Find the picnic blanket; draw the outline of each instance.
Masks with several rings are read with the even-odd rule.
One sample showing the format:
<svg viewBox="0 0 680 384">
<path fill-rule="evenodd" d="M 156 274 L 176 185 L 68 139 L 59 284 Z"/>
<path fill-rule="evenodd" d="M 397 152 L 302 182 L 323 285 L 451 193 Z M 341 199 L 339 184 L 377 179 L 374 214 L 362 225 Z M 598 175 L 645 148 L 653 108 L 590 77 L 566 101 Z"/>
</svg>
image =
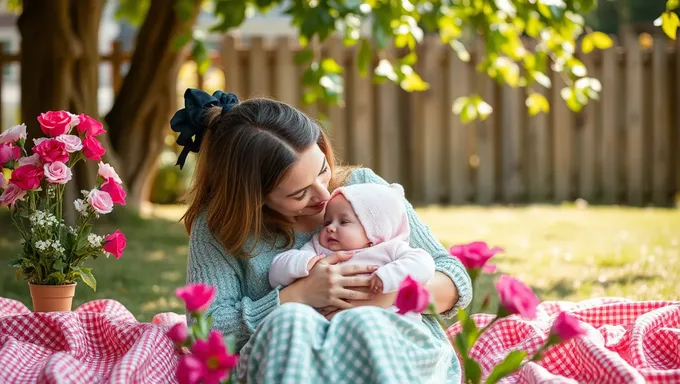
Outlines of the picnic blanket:
<svg viewBox="0 0 680 384">
<path fill-rule="evenodd" d="M 566 302 L 545 302 L 539 305 L 537 320 L 528 321 L 515 316 L 500 320 L 482 335 L 470 354 L 482 366 L 483 378 L 489 375 L 493 366 L 503 360 L 507 354 L 514 350 L 523 350 L 533 354 L 546 340 L 553 321 L 560 311 L 567 311 L 581 321 L 588 334 L 549 349 L 540 363 L 529 362 L 503 383 L 619 383 L 623 384 L 652 383 L 680 383 L 680 302 L 655 301 L 651 302 L 637 302 L 615 298 L 601 298 L 576 303 Z M 492 319 L 491 315 L 476 314 L 472 316 L 478 327 L 485 327 Z M 458 323 L 448 329 L 448 335 L 454 335 L 461 331 Z"/>
<path fill-rule="evenodd" d="M 543 342 L 558 311 L 568 311 L 583 322 L 589 333 L 564 345 L 551 348 L 540 363 L 528 363 L 505 383 L 680 383 L 680 303 L 660 301 L 650 302 L 635 302 L 622 299 L 604 298 L 576 303 L 564 302 L 545 302 L 540 305 L 537 319 L 532 321 L 511 317 L 500 321 L 481 337 L 472 354 L 482 367 L 485 376 L 489 374 L 491 365 L 500 361 L 512 350 L 523 349 L 532 354 Z M 139 323 L 123 305 L 114 300 L 97 300 L 86 303 L 68 313 L 33 313 L 18 301 L 0 298 L 0 383 L 173 383 L 178 356 L 172 343 L 164 334 L 170 325 L 185 321 L 185 316 L 172 313 L 162 313 L 155 316 L 151 323 Z M 480 327 L 487 324 L 492 316 L 480 314 L 472 316 Z M 460 330 L 456 323 L 447 331 L 452 335 Z"/>
</svg>

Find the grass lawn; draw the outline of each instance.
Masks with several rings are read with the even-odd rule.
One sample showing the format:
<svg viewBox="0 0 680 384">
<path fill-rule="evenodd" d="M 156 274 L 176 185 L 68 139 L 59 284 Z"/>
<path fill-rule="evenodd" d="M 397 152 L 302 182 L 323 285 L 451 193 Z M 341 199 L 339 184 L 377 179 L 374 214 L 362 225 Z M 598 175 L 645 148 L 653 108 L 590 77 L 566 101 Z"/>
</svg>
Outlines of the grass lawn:
<svg viewBox="0 0 680 384">
<path fill-rule="evenodd" d="M 494 246 L 502 246 L 507 251 L 494 258 L 499 273 L 508 273 L 530 284 L 543 300 L 578 300 L 601 296 L 621 296 L 637 300 L 680 300 L 676 284 L 680 267 L 680 212 L 676 209 L 646 209 L 607 207 L 594 207 L 579 209 L 573 206 L 530 206 L 521 208 L 458 207 L 454 208 L 426 207 L 419 210 L 421 217 L 446 247 L 455 243 L 483 240 Z M 187 237 L 177 219 L 182 212 L 181 207 L 155 207 L 151 212 L 153 219 L 113 218 L 98 228 L 98 233 L 104 234 L 120 228 L 128 237 L 128 247 L 122 259 L 100 259 L 89 263 L 98 281 L 98 291 L 94 292 L 83 284 L 79 284 L 74 305 L 97 298 L 116 299 L 130 309 L 140 321 L 149 321 L 155 313 L 166 311 L 182 312 L 181 304 L 174 296 L 174 289 L 184 284 L 186 267 Z M 5 265 L 18 251 L 18 236 L 10 225 L 9 217 L 3 209 L 0 219 L 0 296 L 20 300 L 30 307 L 30 296 L 26 282 L 14 279 L 14 271 Z M 475 298 L 481 298 L 485 290 L 491 289 L 491 278 L 487 276 Z"/>
</svg>

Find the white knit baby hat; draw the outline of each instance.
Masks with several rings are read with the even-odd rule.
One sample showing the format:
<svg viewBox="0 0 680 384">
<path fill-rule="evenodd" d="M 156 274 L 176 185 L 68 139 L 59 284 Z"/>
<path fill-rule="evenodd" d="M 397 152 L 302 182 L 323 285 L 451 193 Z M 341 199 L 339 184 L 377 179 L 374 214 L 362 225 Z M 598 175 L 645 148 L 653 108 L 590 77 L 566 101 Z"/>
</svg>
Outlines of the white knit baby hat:
<svg viewBox="0 0 680 384">
<path fill-rule="evenodd" d="M 409 228 L 404 197 L 404 188 L 400 185 L 395 183 L 388 185 L 369 183 L 361 183 L 338 188 L 331 194 L 331 199 L 341 193 L 351 204 L 364 229 L 369 240 L 375 245 L 398 237 L 404 240 L 408 240 Z"/>
</svg>

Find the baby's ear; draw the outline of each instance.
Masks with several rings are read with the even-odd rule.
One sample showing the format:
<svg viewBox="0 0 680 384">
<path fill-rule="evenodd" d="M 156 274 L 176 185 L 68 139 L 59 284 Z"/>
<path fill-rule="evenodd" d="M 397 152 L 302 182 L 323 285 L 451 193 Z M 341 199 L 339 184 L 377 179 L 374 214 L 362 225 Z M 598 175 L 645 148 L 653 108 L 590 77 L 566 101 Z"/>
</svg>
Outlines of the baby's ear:
<svg viewBox="0 0 680 384">
<path fill-rule="evenodd" d="M 405 192 L 403 186 L 397 183 L 393 183 L 391 184 L 390 185 L 390 189 L 391 188 L 401 197 L 405 197 Z"/>
</svg>

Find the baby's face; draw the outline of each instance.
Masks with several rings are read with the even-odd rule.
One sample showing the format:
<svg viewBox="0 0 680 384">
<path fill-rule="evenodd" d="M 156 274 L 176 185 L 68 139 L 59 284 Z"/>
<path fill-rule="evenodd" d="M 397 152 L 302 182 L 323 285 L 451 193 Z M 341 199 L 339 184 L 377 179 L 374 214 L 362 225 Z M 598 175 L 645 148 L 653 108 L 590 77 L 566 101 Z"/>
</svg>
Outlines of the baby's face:
<svg viewBox="0 0 680 384">
<path fill-rule="evenodd" d="M 368 247 L 370 243 L 362 226 L 351 205 L 342 194 L 338 194 L 327 203 L 324 220 L 324 227 L 321 231 L 319 240 L 321 245 L 326 248 L 333 251 L 349 251 Z"/>
</svg>

